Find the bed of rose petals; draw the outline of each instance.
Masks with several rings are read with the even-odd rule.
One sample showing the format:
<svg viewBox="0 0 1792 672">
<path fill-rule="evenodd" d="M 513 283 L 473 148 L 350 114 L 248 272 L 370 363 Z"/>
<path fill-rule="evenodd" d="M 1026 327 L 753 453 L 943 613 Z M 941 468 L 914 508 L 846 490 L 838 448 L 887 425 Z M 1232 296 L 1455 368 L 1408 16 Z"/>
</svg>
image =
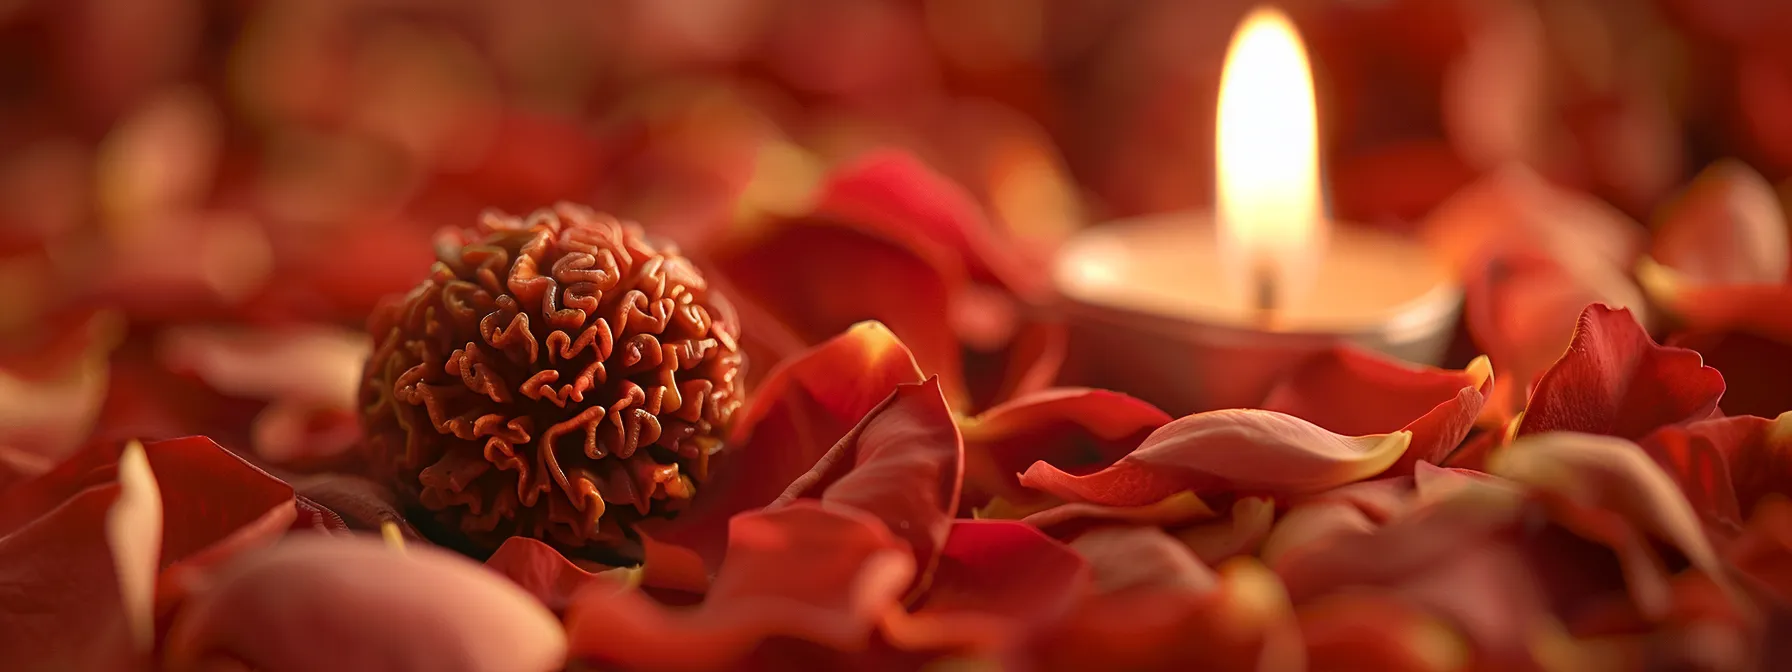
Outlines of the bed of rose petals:
<svg viewBox="0 0 1792 672">
<path fill-rule="evenodd" d="M 0 4 L 8 65 L 28 61 L 27 102 L 0 109 L 0 335 L 0 658 L 7 669 L 912 669 L 938 665 L 1039 669 L 1776 669 L 1785 665 L 1792 576 L 1792 304 L 1785 213 L 1772 182 L 1743 164 L 1719 161 L 1684 188 L 1683 170 L 1732 153 L 1781 180 L 1789 173 L 1786 11 L 1746 0 L 1698 1 L 1292 2 L 1323 69 L 1340 214 L 1412 228 L 1455 264 L 1468 290 L 1460 353 L 1447 369 L 1416 369 L 1345 348 L 1312 358 L 1256 406 L 1175 417 L 1117 392 L 1054 387 L 1064 350 L 1038 263 L 1087 205 L 1113 214 L 1183 207 L 1205 199 L 1211 81 L 1238 3 L 1059 3 L 954 12 L 955 3 L 724 1 L 695 19 L 645 3 L 457 3 L 268 1 L 224 8 L 185 0 L 144 0 L 127 13 L 94 1 Z M 688 514 L 643 529 L 643 565 L 598 566 L 521 538 L 477 559 L 435 547 L 412 528 L 384 485 L 357 477 L 355 387 L 369 343 L 350 323 L 425 273 L 431 230 L 492 205 L 525 210 L 562 198 L 597 201 L 678 240 L 740 307 L 754 378 L 731 458 Z"/>
<path fill-rule="evenodd" d="M 355 432 L 347 389 L 366 345 L 334 332 L 181 328 L 157 345 L 153 381 L 187 385 L 146 391 L 123 356 L 99 408 L 41 417 L 32 436 L 76 448 L 65 456 L 9 442 L 0 474 L 0 646 L 21 669 L 697 669 L 790 668 L 912 669 L 945 662 L 1015 669 L 1482 669 L 1773 668 L 1792 596 L 1792 431 L 1777 414 L 1733 410 L 1725 377 L 1783 361 L 1770 354 L 1714 370 L 1695 351 L 1658 343 L 1635 311 L 1606 305 L 1595 278 L 1667 289 L 1645 305 L 1691 327 L 1674 335 L 1746 334 L 1779 348 L 1773 312 L 1755 308 L 1712 316 L 1697 311 L 1780 295 L 1762 276 L 1786 263 L 1754 242 L 1779 211 L 1755 212 L 1748 172 L 1725 167 L 1692 187 L 1657 231 L 1657 242 L 1697 229 L 1696 241 L 1658 247 L 1653 257 L 1589 254 L 1602 231 L 1571 217 L 1578 198 L 1512 172 L 1456 198 L 1483 199 L 1500 226 L 1478 229 L 1441 210 L 1430 231 L 1488 233 L 1463 254 L 1540 275 L 1472 275 L 1467 330 L 1491 354 L 1454 369 L 1413 368 L 1345 347 L 1316 356 L 1288 376 L 1254 409 L 1219 409 L 1176 418 L 1118 392 L 1050 386 L 1048 369 L 1061 350 L 1018 346 L 1038 313 L 1025 276 L 954 186 L 898 154 L 877 154 L 829 177 L 811 214 L 773 221 L 698 251 L 752 317 L 765 362 L 713 479 L 680 517 L 641 526 L 642 564 L 614 568 L 569 559 L 541 542 L 514 537 L 481 564 L 419 538 L 381 485 L 353 476 Z M 43 377 L 18 383 L 45 394 L 95 376 L 92 359 L 120 346 L 116 321 L 103 314 L 70 320 Z M 844 268 L 779 262 L 832 255 L 851 262 L 857 278 L 928 291 L 855 295 L 861 303 L 791 302 L 768 288 L 839 281 Z M 962 301 L 1015 305 L 1004 329 L 947 319 Z M 1525 208 L 1554 208 L 1562 226 L 1530 228 Z M 976 343 L 1003 355 L 987 371 L 966 365 Z M 1559 336 L 1543 333 L 1554 307 L 1575 304 Z M 1569 254 L 1550 246 L 1555 235 L 1584 235 Z M 214 435 L 149 441 L 184 426 Z"/>
</svg>

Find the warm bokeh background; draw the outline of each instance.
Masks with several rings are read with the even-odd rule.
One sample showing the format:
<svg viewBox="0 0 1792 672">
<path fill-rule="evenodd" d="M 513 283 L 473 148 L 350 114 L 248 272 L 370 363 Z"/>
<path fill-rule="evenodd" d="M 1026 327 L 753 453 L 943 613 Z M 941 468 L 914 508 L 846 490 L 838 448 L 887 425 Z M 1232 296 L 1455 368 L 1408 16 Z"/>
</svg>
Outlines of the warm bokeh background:
<svg viewBox="0 0 1792 672">
<path fill-rule="evenodd" d="M 89 324 L 87 310 L 105 306 L 139 329 L 198 322 L 359 324 L 378 297 L 413 285 L 433 258 L 428 235 L 490 206 L 522 211 L 568 198 L 644 222 L 659 235 L 689 244 L 775 214 L 801 212 L 825 170 L 875 147 L 902 147 L 966 188 L 1017 246 L 1044 249 L 1071 230 L 1106 218 L 1197 205 L 1210 200 L 1213 100 L 1228 34 L 1253 3 L 1240 0 L 701 0 L 49 0 L 0 2 L 0 312 L 10 383 L 35 384 L 66 357 L 44 357 L 44 343 L 83 323 L 103 341 L 118 323 Z M 1445 198 L 1493 167 L 1520 160 L 1565 186 L 1598 196 L 1644 223 L 1701 168 L 1719 157 L 1739 157 L 1779 184 L 1792 168 L 1792 47 L 1792 5 L 1762 0 L 1299 0 L 1286 3 L 1314 51 L 1333 208 L 1341 218 L 1409 228 Z M 182 349 L 131 337 L 113 357 L 114 388 L 129 382 L 133 348 Z M 73 400 L 99 373 L 57 365 Z M 72 406 L 50 400 L 23 416 Z M 115 388 L 106 417 L 122 417 Z"/>
</svg>

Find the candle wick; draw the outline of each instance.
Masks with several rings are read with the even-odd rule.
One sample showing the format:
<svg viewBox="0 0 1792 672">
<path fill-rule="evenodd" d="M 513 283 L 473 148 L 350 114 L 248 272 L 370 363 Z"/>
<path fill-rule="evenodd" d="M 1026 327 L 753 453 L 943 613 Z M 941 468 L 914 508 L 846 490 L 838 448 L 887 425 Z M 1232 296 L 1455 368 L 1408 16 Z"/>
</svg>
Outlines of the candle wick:
<svg viewBox="0 0 1792 672">
<path fill-rule="evenodd" d="M 1276 316 L 1278 311 L 1276 289 L 1276 275 L 1270 263 L 1258 263 L 1253 276 L 1255 295 L 1255 304 L 1256 316 L 1260 327 L 1267 330 L 1273 329 L 1277 321 Z"/>
</svg>

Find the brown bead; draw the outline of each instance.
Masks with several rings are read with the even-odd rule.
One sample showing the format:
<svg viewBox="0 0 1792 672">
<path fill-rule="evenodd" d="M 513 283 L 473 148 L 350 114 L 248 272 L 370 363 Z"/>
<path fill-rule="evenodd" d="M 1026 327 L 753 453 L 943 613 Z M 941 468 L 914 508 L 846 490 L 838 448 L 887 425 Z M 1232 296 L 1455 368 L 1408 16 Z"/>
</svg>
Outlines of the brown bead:
<svg viewBox="0 0 1792 672">
<path fill-rule="evenodd" d="M 539 538 L 566 550 L 610 551 L 627 541 L 633 522 L 682 510 L 707 478 L 706 468 L 740 403 L 742 361 L 735 312 L 676 249 L 649 244 L 639 226 L 564 202 L 522 218 L 487 211 L 474 226 L 444 231 L 437 240 L 437 259 L 428 278 L 405 296 L 385 301 L 368 322 L 377 345 L 365 369 L 360 396 L 370 465 L 414 508 L 430 511 L 437 527 L 487 551 L 514 534 Z"/>
</svg>

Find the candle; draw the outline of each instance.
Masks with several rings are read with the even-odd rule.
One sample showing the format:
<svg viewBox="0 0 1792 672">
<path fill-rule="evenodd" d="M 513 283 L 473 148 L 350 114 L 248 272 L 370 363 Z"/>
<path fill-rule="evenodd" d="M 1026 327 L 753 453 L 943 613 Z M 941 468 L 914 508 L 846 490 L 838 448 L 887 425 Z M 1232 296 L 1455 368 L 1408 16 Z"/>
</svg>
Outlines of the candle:
<svg viewBox="0 0 1792 672">
<path fill-rule="evenodd" d="M 1075 382 L 1128 391 L 1175 412 L 1250 405 L 1258 402 L 1277 378 L 1308 355 L 1345 340 L 1412 362 L 1435 364 L 1448 346 L 1462 297 L 1444 265 L 1419 244 L 1393 235 L 1327 221 L 1323 206 L 1316 106 L 1306 52 L 1294 27 L 1280 11 L 1261 9 L 1247 17 L 1233 38 L 1221 82 L 1217 129 L 1218 195 L 1215 212 L 1170 213 L 1095 226 L 1065 243 L 1052 272 L 1071 326 L 1072 369 L 1067 373 Z"/>
</svg>

